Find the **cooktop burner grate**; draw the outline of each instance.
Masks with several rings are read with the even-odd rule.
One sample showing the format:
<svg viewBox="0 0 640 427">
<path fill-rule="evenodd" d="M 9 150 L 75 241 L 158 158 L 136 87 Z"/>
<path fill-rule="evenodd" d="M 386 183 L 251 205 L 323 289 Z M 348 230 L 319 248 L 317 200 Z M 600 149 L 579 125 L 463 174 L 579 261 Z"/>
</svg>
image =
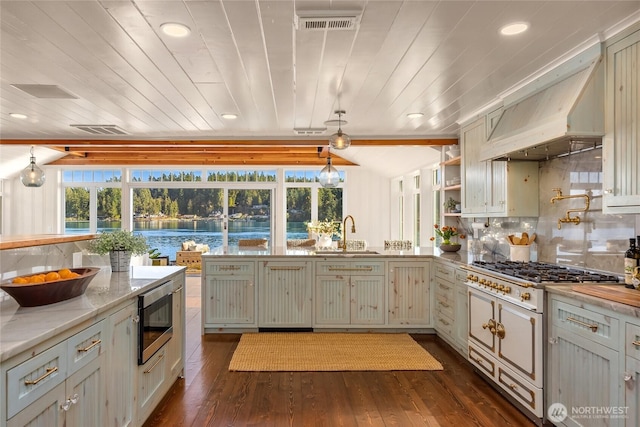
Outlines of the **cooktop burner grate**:
<svg viewBox="0 0 640 427">
<path fill-rule="evenodd" d="M 474 261 L 473 265 L 480 268 L 516 278 L 530 281 L 536 283 L 616 283 L 620 281 L 617 276 L 570 267 L 540 262 L 527 262 L 505 261 L 494 262 L 478 261 Z"/>
</svg>

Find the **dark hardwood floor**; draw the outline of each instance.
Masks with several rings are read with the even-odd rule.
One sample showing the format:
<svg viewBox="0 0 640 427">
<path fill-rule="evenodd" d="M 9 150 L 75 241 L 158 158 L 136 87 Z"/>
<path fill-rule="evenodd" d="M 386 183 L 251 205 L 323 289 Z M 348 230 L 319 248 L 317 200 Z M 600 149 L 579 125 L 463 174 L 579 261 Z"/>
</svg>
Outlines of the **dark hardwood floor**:
<svg viewBox="0 0 640 427">
<path fill-rule="evenodd" d="M 187 288 L 187 347 L 184 379 L 179 379 L 143 427 L 164 426 L 375 426 L 534 426 L 530 421 L 474 372 L 468 363 L 445 343 L 433 335 L 412 335 L 416 340 L 444 365 L 444 371 L 340 372 L 229 372 L 227 368 L 240 336 L 227 334 L 200 335 L 199 288 L 199 280 L 189 277 Z"/>
</svg>

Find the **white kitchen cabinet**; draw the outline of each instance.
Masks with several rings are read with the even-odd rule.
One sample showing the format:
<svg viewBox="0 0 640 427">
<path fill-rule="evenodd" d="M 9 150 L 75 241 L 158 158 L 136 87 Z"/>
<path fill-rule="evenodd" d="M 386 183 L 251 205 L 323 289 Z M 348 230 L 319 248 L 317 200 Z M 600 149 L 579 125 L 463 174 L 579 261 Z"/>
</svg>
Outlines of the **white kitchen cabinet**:
<svg viewBox="0 0 640 427">
<path fill-rule="evenodd" d="M 168 353 L 168 361 L 167 366 L 169 370 L 168 375 L 171 378 L 175 378 L 184 374 L 184 355 L 186 343 L 186 329 L 184 320 L 185 314 L 185 300 L 184 275 L 179 278 L 175 278 L 173 282 L 174 286 L 172 301 L 172 322 L 174 333 L 168 344 L 167 355 Z"/>
<path fill-rule="evenodd" d="M 259 261 L 260 268 L 259 275 L 259 288 L 260 304 L 258 325 L 262 328 L 284 327 L 307 328 L 312 327 L 312 303 L 313 299 L 312 290 L 312 261 L 298 261 L 286 260 L 272 261 Z"/>
<path fill-rule="evenodd" d="M 556 425 L 577 426 L 624 426 L 625 422 L 623 418 L 607 417 L 588 419 L 579 413 L 574 414 L 571 408 L 613 408 L 624 407 L 623 377 L 619 359 L 619 333 L 620 321 L 615 313 L 601 308 L 582 303 L 574 304 L 572 300 L 551 294 L 549 300 L 548 307 L 550 307 L 549 322 L 548 366 L 547 399 L 549 403 L 561 403 L 567 408 L 568 416 Z"/>
<path fill-rule="evenodd" d="M 138 324 L 137 299 L 125 307 L 109 316 L 109 341 L 107 345 L 107 370 L 108 374 L 107 379 L 107 415 L 108 425 L 114 425 L 118 427 L 134 426 L 136 421 L 135 413 L 136 409 L 137 347 Z"/>
<path fill-rule="evenodd" d="M 455 269 L 453 265 L 441 260 L 437 260 L 434 264 L 435 275 L 434 282 L 434 292 L 435 296 L 434 305 L 434 321 L 435 329 L 439 336 L 453 347 L 456 348 L 454 334 L 456 318 L 456 305 L 455 300 L 456 296 L 454 280 L 455 278 Z"/>
<path fill-rule="evenodd" d="M 430 296 L 430 271 L 431 261 L 427 259 L 416 261 L 389 261 L 387 269 L 388 281 L 388 325 L 411 327 L 431 327 Z"/>
<path fill-rule="evenodd" d="M 625 398 L 625 404 L 627 408 L 627 416 L 626 425 L 631 426 L 635 426 L 640 425 L 640 320 L 634 318 L 635 322 L 626 322 L 625 337 L 625 372 L 624 376 Z"/>
<path fill-rule="evenodd" d="M 537 217 L 539 213 L 538 200 L 538 163 L 525 161 L 480 161 L 481 153 L 486 143 L 486 118 L 482 118 L 462 128 L 460 141 L 462 154 L 462 175 L 464 179 L 462 190 L 462 217 Z"/>
<path fill-rule="evenodd" d="M 640 139 L 640 100 L 638 96 L 640 88 L 640 66 L 637 61 L 640 56 L 640 31 L 637 31 L 606 47 L 606 132 L 603 144 L 603 212 L 611 214 L 628 213 L 640 213 L 640 179 L 638 173 L 640 166 L 640 147 L 638 143 Z"/>
<path fill-rule="evenodd" d="M 454 337 L 457 347 L 457 349 L 463 357 L 467 358 L 468 354 L 468 288 L 465 282 L 467 273 L 466 271 L 460 268 L 456 268 L 455 273 L 455 284 L 456 290 L 455 305 L 455 320 Z"/>
<path fill-rule="evenodd" d="M 36 425 L 51 426 L 79 427 L 104 424 L 104 417 L 106 404 L 104 391 L 105 381 L 105 322 L 101 321 L 7 371 L 7 399 L 9 419 L 7 423 L 7 427 L 38 426 Z"/>
<path fill-rule="evenodd" d="M 255 302 L 256 296 L 256 277 L 254 261 L 217 261 L 205 260 L 203 268 L 202 314 L 203 330 L 230 327 L 257 327 Z"/>
<path fill-rule="evenodd" d="M 317 274 L 315 281 L 315 313 L 314 328 L 339 327 L 352 327 L 378 325 L 383 325 L 385 321 L 384 268 L 384 262 L 367 260 L 349 261 L 319 261 L 316 265 Z"/>
<path fill-rule="evenodd" d="M 152 412 L 164 395 L 164 387 L 168 369 L 167 364 L 167 351 L 169 346 L 167 343 L 157 352 L 143 365 L 138 366 L 137 374 L 138 378 L 138 382 L 137 397 L 138 401 L 137 416 L 138 418 L 137 425 L 141 426 Z"/>
</svg>

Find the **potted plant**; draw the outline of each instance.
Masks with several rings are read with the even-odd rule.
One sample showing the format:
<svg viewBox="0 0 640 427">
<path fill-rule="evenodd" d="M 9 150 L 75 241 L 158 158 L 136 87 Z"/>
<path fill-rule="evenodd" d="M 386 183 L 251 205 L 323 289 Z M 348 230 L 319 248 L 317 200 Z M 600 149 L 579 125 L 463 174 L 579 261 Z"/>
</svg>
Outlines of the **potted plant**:
<svg viewBox="0 0 640 427">
<path fill-rule="evenodd" d="M 313 221 L 306 223 L 310 238 L 317 238 L 317 247 L 330 247 L 331 245 L 333 236 L 340 236 L 341 223 L 338 221 L 323 220 L 325 221 Z"/>
<path fill-rule="evenodd" d="M 89 244 L 89 250 L 101 255 L 109 254 L 111 263 L 112 271 L 116 272 L 127 271 L 130 265 L 131 255 L 143 255 L 147 253 L 148 248 L 146 240 L 144 236 L 124 230 L 118 230 L 111 232 L 102 232 Z"/>
<path fill-rule="evenodd" d="M 451 241 L 454 237 L 459 237 L 460 239 L 464 239 L 465 235 L 459 233 L 457 227 L 447 226 L 446 225 L 441 227 L 437 224 L 434 225 L 435 233 L 443 239 L 442 242 L 439 246 L 440 249 L 446 252 L 454 252 L 460 249 L 461 245 L 455 241 L 455 243 Z M 434 241 L 436 237 L 431 237 L 430 240 Z"/>
<path fill-rule="evenodd" d="M 148 251 L 149 258 L 151 261 L 151 265 L 154 266 L 167 266 L 169 263 L 169 257 L 167 256 L 162 256 L 158 249 L 157 248 L 153 248 Z"/>
</svg>

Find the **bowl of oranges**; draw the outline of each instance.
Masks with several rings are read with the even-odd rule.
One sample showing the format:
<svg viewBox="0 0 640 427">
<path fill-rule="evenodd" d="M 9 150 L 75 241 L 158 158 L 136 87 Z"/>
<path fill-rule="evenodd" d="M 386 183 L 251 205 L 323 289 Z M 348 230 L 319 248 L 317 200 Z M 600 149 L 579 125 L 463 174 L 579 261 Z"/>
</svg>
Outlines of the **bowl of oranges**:
<svg viewBox="0 0 640 427">
<path fill-rule="evenodd" d="M 74 268 L 70 269 L 64 268 L 63 269 L 46 271 L 38 273 L 16 277 L 7 282 L 1 284 L 0 288 L 6 292 L 16 300 L 20 306 L 27 307 L 41 306 L 51 304 L 73 298 L 84 294 L 90 282 L 100 270 L 100 268 Z"/>
</svg>

